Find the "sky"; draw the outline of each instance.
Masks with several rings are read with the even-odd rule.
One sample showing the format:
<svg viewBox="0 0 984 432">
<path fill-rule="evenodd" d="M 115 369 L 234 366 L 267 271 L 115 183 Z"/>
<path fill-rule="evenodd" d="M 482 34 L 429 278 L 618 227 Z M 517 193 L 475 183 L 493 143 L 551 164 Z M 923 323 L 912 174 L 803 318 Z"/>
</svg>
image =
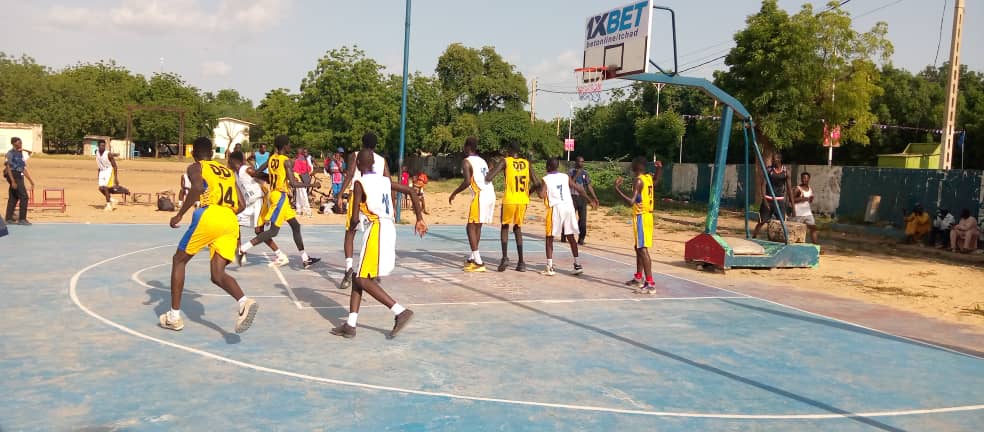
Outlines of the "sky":
<svg viewBox="0 0 984 432">
<path fill-rule="evenodd" d="M 28 54 L 40 63 L 56 68 L 111 59 L 134 72 L 149 75 L 162 70 L 180 75 L 193 86 L 209 91 L 232 87 L 258 104 L 268 90 L 282 87 L 296 92 L 302 79 L 326 51 L 345 45 L 356 45 L 387 68 L 387 72 L 400 74 L 402 69 L 405 2 L 401 1 L 207 0 L 0 0 L 4 23 L 0 28 L 0 50 L 10 55 Z M 478 1 L 418 0 L 412 3 L 410 70 L 432 75 L 441 52 L 454 41 L 473 47 L 493 46 L 529 80 L 536 76 L 541 89 L 574 90 L 573 69 L 581 63 L 585 18 L 630 1 L 626 0 L 506 0 Z M 948 60 L 954 0 L 851 0 L 843 7 L 855 17 L 854 26 L 863 32 L 879 21 L 886 21 L 894 48 L 893 65 L 913 71 Z M 678 53 L 682 69 L 724 54 L 731 47 L 734 33 L 744 27 L 745 18 L 759 9 L 759 0 L 656 0 L 656 4 L 674 8 L 677 18 Z M 984 41 L 984 1 L 969 0 L 966 7 L 962 63 L 975 70 L 984 71 L 984 49 L 974 41 Z M 536 101 L 537 118 L 551 118 L 569 113 L 572 96 L 540 92 Z M 653 58 L 661 64 L 671 58 L 672 46 L 666 32 L 667 18 L 654 18 Z M 710 77 L 714 69 L 725 68 L 722 60 L 688 72 L 695 76 Z M 779 0 L 781 8 L 796 12 L 805 0 Z M 937 55 L 941 16 L 943 20 L 942 44 Z M 586 104 L 573 95 L 574 108 Z M 815 8 L 821 8 L 826 2 L 814 1 Z"/>
</svg>

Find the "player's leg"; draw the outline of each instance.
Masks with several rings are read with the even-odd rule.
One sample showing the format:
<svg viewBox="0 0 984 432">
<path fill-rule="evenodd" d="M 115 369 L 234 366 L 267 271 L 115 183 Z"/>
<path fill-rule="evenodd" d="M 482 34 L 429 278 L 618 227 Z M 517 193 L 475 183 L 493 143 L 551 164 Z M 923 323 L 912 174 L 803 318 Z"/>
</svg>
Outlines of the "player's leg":
<svg viewBox="0 0 984 432">
<path fill-rule="evenodd" d="M 583 268 L 579 261 L 578 238 L 575 234 L 567 234 L 567 240 L 571 248 L 573 259 L 573 268 L 574 270 L 572 274 L 578 275 L 583 273 Z"/>
<path fill-rule="evenodd" d="M 509 265 L 508 252 L 509 225 L 504 223 L 501 226 L 500 238 L 502 255 L 500 263 L 497 269 L 498 272 L 504 272 Z"/>
<path fill-rule="evenodd" d="M 239 255 L 245 255 L 249 249 L 261 243 L 271 242 L 279 234 L 280 228 L 288 216 L 293 217 L 293 212 L 286 204 L 286 195 L 278 191 L 271 191 L 268 196 L 269 201 L 268 206 L 261 219 L 264 221 L 270 221 L 270 229 L 264 231 L 261 227 L 257 227 L 258 234 L 246 244 L 243 244 L 238 250 Z M 281 266 L 289 264 L 289 259 L 285 253 L 278 248 L 273 250 L 275 250 L 276 258 L 270 265 Z"/>
<path fill-rule="evenodd" d="M 236 255 L 235 238 L 238 234 L 238 226 L 235 230 L 231 229 L 231 223 L 236 219 L 234 213 L 220 209 L 216 209 L 221 211 L 212 212 L 213 217 L 204 223 L 207 231 L 211 233 L 209 246 L 210 250 L 210 270 L 212 283 L 221 288 L 233 297 L 238 303 L 235 327 L 235 333 L 241 333 L 245 331 L 251 326 L 259 305 L 246 296 L 236 280 L 224 270 Z"/>
<path fill-rule="evenodd" d="M 646 279 L 642 291 L 649 294 L 653 294 L 655 290 L 652 268 L 652 263 L 649 251 L 652 246 L 653 238 L 653 226 L 654 222 L 652 213 L 641 215 L 642 227 L 642 234 L 639 251 L 641 257 L 643 270 Z"/>
<path fill-rule="evenodd" d="M 346 207 L 345 232 L 343 242 L 343 249 L 345 257 L 345 273 L 339 288 L 343 290 L 352 288 L 354 275 L 353 267 L 354 247 L 354 243 L 356 232 L 356 227 L 350 227 L 351 219 L 353 211 L 359 211 L 353 209 L 352 202 L 353 196 L 349 194 L 348 203 Z"/>
<path fill-rule="evenodd" d="M 769 200 L 763 200 L 760 206 L 759 213 L 759 221 L 756 225 L 753 231 L 752 237 L 753 239 L 757 238 L 759 233 L 760 229 L 770 221 L 772 217 L 772 207 Z"/>
<path fill-rule="evenodd" d="M 643 241 L 642 225 L 641 220 L 642 219 L 641 215 L 636 215 L 632 217 L 633 246 L 636 257 L 636 269 L 632 279 L 626 282 L 626 285 L 635 288 L 639 288 L 643 286 L 643 278 L 644 268 L 642 255 L 639 249 Z"/>
<path fill-rule="evenodd" d="M 179 242 L 178 246 L 172 258 L 172 263 L 170 279 L 171 307 L 169 311 L 159 316 L 159 323 L 161 327 L 177 331 L 183 329 L 184 324 L 180 314 L 181 301 L 185 280 L 187 264 L 197 252 L 210 243 L 210 235 L 208 227 L 201 226 L 201 221 L 206 209 L 198 209 L 193 212 L 191 223 Z"/>
<path fill-rule="evenodd" d="M 523 250 L 523 234 L 520 224 L 513 225 L 513 230 L 518 256 L 518 261 L 516 270 L 521 272 L 525 272 L 525 264 Z"/>
<path fill-rule="evenodd" d="M 294 242 L 301 256 L 304 268 L 308 268 L 312 265 L 320 260 L 320 258 L 315 258 L 309 257 L 304 248 L 303 239 L 301 235 L 301 227 L 296 217 L 287 220 L 292 232 Z"/>
</svg>

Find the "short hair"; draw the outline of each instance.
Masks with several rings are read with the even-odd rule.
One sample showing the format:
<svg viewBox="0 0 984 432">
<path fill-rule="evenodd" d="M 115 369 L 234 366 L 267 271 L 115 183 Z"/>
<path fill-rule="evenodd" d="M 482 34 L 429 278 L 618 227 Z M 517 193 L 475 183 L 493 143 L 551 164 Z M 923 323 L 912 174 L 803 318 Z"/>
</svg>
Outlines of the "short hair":
<svg viewBox="0 0 984 432">
<path fill-rule="evenodd" d="M 967 208 L 963 208 L 961 211 L 961 218 L 967 218 L 971 216 L 971 213 L 969 209 Z"/>
<path fill-rule="evenodd" d="M 805 171 L 800 174 L 801 176 L 801 177 L 805 175 L 806 176 L 809 178 L 812 178 L 811 174 L 809 172 L 805 172 Z"/>
<path fill-rule="evenodd" d="M 21 138 L 17 137 L 12 137 L 10 140 L 10 144 L 12 145 L 18 142 L 21 142 Z"/>
<path fill-rule="evenodd" d="M 552 157 L 547 160 L 546 164 L 546 168 L 548 172 L 553 171 L 557 171 L 559 168 L 559 159 L 556 157 Z"/>
<path fill-rule="evenodd" d="M 366 132 L 362 138 L 362 146 L 366 149 L 375 150 L 378 144 L 378 139 L 376 135 L 372 132 Z"/>
<path fill-rule="evenodd" d="M 363 164 L 367 164 L 371 165 L 374 161 L 374 153 L 370 149 L 366 149 L 358 153 L 356 161 L 357 167 Z M 370 150 L 371 151 L 364 151 L 366 150 Z"/>
<path fill-rule="evenodd" d="M 575 157 L 575 161 L 579 160 L 583 161 L 584 159 L 584 157 L 579 155 Z"/>
<path fill-rule="evenodd" d="M 106 141 L 104 140 L 99 140 L 98 139 L 97 144 L 106 144 Z"/>
<path fill-rule="evenodd" d="M 242 151 L 233 151 L 229 156 L 230 161 L 244 162 L 244 155 Z"/>
<path fill-rule="evenodd" d="M 466 138 L 463 148 L 466 151 L 477 151 L 478 147 L 478 137 L 470 136 Z"/>
<path fill-rule="evenodd" d="M 642 170 L 644 170 L 646 166 L 647 160 L 644 156 L 638 156 L 633 159 L 631 166 L 634 168 L 638 167 Z"/>
<path fill-rule="evenodd" d="M 210 139 L 206 137 L 197 137 L 193 143 L 193 152 L 200 154 L 207 154 L 211 155 L 212 151 L 212 143 Z"/>
<path fill-rule="evenodd" d="M 518 154 L 521 152 L 521 148 L 520 144 L 518 140 L 513 140 L 508 143 L 508 144 L 507 148 L 510 153 L 514 154 Z"/>
<path fill-rule="evenodd" d="M 277 135 L 274 140 L 274 144 L 277 150 L 280 151 L 284 149 L 289 144 L 289 140 L 288 136 L 284 135 Z"/>
</svg>

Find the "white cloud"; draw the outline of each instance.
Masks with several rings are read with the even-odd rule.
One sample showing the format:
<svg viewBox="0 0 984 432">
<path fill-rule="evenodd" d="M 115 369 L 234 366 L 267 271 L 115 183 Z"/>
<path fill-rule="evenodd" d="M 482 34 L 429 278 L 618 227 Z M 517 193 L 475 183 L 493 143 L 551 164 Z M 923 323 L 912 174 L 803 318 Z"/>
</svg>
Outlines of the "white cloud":
<svg viewBox="0 0 984 432">
<path fill-rule="evenodd" d="M 198 31 L 221 32 L 234 32 L 242 31 L 259 32 L 279 21 L 285 16 L 290 5 L 290 0 L 220 0 L 217 7 L 208 7 L 198 0 L 121 0 L 119 4 L 106 8 L 93 8 L 58 5 L 51 7 L 48 11 L 48 17 L 53 23 L 72 28 L 78 28 L 95 23 L 111 23 L 113 28 L 141 33 L 152 32 Z"/>
<path fill-rule="evenodd" d="M 223 77 L 228 76 L 231 71 L 231 66 L 221 61 L 207 61 L 201 64 L 201 72 L 204 77 Z"/>
</svg>

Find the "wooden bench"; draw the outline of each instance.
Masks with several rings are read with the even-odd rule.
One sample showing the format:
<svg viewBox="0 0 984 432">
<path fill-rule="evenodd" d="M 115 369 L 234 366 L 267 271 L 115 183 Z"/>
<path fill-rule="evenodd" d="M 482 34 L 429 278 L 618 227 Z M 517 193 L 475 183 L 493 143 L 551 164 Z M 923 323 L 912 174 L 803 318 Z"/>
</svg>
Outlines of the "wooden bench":
<svg viewBox="0 0 984 432">
<path fill-rule="evenodd" d="M 155 204 L 151 201 L 152 197 L 152 194 L 147 192 L 131 192 L 132 204 L 137 204 L 148 205 Z"/>
<path fill-rule="evenodd" d="M 28 208 L 38 209 L 42 210 L 51 209 L 58 210 L 62 213 L 66 212 L 67 204 L 65 198 L 65 192 L 63 188 L 43 188 L 42 197 L 42 201 L 39 202 L 35 200 L 34 188 L 29 190 L 29 197 Z"/>
</svg>

